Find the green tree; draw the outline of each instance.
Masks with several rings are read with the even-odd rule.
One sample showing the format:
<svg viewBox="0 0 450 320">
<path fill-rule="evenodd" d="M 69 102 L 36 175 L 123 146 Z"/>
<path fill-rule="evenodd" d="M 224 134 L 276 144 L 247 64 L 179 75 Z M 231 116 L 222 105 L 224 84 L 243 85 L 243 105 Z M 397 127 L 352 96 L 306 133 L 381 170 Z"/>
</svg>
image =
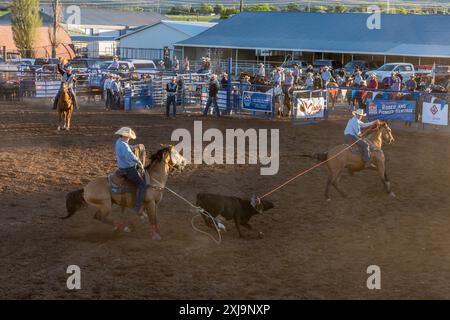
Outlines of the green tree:
<svg viewBox="0 0 450 320">
<path fill-rule="evenodd" d="M 342 4 L 339 4 L 335 6 L 334 5 L 333 12 L 339 13 L 343 13 L 347 11 L 347 10 L 346 6 Z"/>
<path fill-rule="evenodd" d="M 275 11 L 279 11 L 281 10 L 277 7 L 266 3 L 267 4 L 261 4 L 250 6 L 244 7 L 244 11 L 259 11 L 266 12 Z"/>
<path fill-rule="evenodd" d="M 39 0 L 14 0 L 10 6 L 11 16 L 12 14 L 11 22 L 11 26 L 13 34 L 13 39 L 17 48 L 23 57 L 32 57 L 34 54 L 34 47 L 36 39 L 37 31 L 41 27 L 42 23 L 39 12 Z"/>
<path fill-rule="evenodd" d="M 396 7 L 398 8 L 394 8 L 392 11 L 392 13 L 399 14 L 408 14 L 408 10 L 406 8 L 402 7 Z"/>
<path fill-rule="evenodd" d="M 239 10 L 235 8 L 224 8 L 226 9 L 222 10 L 220 18 L 222 19 L 226 19 L 230 16 L 239 13 Z"/>
<path fill-rule="evenodd" d="M 311 12 L 327 12 L 327 7 L 323 6 L 311 6 L 310 9 Z"/>
<path fill-rule="evenodd" d="M 298 4 L 294 3 L 289 3 L 286 8 L 286 11 L 291 12 L 296 12 L 301 10 L 300 6 Z"/>
<path fill-rule="evenodd" d="M 209 15 L 213 13 L 214 11 L 214 9 L 212 5 L 208 3 L 202 3 L 198 9 L 197 12 L 200 14 L 205 15 Z"/>
<path fill-rule="evenodd" d="M 223 4 L 216 4 L 213 9 L 214 13 L 214 14 L 219 15 L 220 15 L 225 8 Z"/>
<path fill-rule="evenodd" d="M 171 7 L 169 11 L 168 10 L 168 14 L 175 15 L 187 15 L 191 13 L 191 7 L 186 5 L 178 5 L 180 6 L 175 6 Z"/>
</svg>

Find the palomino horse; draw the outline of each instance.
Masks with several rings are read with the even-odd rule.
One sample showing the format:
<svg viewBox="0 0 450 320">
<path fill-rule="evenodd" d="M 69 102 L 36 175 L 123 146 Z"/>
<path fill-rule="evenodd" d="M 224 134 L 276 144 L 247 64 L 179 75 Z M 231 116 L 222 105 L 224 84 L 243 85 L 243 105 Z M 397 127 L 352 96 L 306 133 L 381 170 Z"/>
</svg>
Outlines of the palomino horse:
<svg viewBox="0 0 450 320">
<path fill-rule="evenodd" d="M 99 177 L 87 184 L 84 188 L 68 193 L 66 197 L 66 206 L 68 213 L 63 219 L 68 218 L 81 209 L 89 205 L 96 209 L 95 218 L 106 224 L 113 226 L 115 230 L 131 231 L 129 226 L 111 220 L 108 216 L 112 210 L 112 205 L 115 204 L 123 208 L 133 208 L 136 195 L 135 191 L 118 194 L 111 192 L 111 187 L 108 181 L 108 177 Z M 150 163 L 145 167 L 146 179 L 150 184 L 146 191 L 144 199 L 144 207 L 149 220 L 151 235 L 154 240 L 160 240 L 159 229 L 157 223 L 157 207 L 162 198 L 164 188 L 168 178 L 169 173 L 175 170 L 183 170 L 187 162 L 185 158 L 172 146 L 168 146 L 161 149 L 150 157 Z"/>
<path fill-rule="evenodd" d="M 364 164 L 361 152 L 354 153 L 346 143 L 333 148 L 329 151 L 315 156 L 318 160 L 323 161 L 330 159 L 326 164 L 329 172 L 329 175 L 325 191 L 325 196 L 328 202 L 331 200 L 329 193 L 330 186 L 332 185 L 339 192 L 341 196 L 346 197 L 346 195 L 340 188 L 338 184 L 343 170 L 347 168 L 351 174 L 364 169 Z M 371 163 L 374 164 L 381 180 L 388 194 L 394 197 L 396 196 L 391 190 L 391 185 L 386 173 L 385 160 L 384 152 L 382 150 L 383 142 L 390 144 L 394 142 L 394 139 L 390 128 L 386 122 L 379 121 L 374 128 L 370 128 L 369 133 L 366 138 L 371 146 Z M 358 148 L 355 144 L 354 148 Z"/>
<path fill-rule="evenodd" d="M 70 125 L 71 117 L 73 112 L 74 104 L 70 96 L 67 83 L 63 83 L 63 91 L 60 96 L 58 102 L 57 108 L 59 120 L 58 131 L 61 130 L 61 125 L 63 125 L 63 129 L 68 130 L 70 129 Z"/>
</svg>

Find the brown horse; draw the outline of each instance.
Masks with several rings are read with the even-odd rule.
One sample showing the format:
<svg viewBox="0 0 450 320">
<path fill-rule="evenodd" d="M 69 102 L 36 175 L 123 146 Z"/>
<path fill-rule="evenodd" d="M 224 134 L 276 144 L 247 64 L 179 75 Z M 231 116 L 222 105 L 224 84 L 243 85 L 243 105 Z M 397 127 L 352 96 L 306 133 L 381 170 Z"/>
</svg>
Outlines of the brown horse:
<svg viewBox="0 0 450 320">
<path fill-rule="evenodd" d="M 69 218 L 79 210 L 89 205 L 96 209 L 95 218 L 100 221 L 114 227 L 114 230 L 130 231 L 130 226 L 116 222 L 107 217 L 112 212 L 112 205 L 115 204 L 123 208 L 133 208 L 136 195 L 136 192 L 112 193 L 110 184 L 107 177 L 99 177 L 87 184 L 84 188 L 68 193 L 66 197 L 66 206 L 68 214 L 63 219 Z M 179 154 L 177 150 L 172 146 L 168 146 L 161 149 L 150 157 L 150 163 L 145 167 L 146 179 L 150 185 L 146 190 L 144 200 L 145 211 L 150 225 L 151 235 L 154 240 L 160 240 L 159 230 L 157 222 L 157 206 L 162 199 L 163 193 L 168 177 L 169 173 L 175 170 L 183 170 L 187 162 L 185 158 Z"/>
<path fill-rule="evenodd" d="M 340 180 L 343 171 L 346 167 L 351 174 L 358 171 L 364 170 L 364 163 L 361 152 L 354 153 L 346 143 L 333 148 L 328 152 L 317 154 L 313 157 L 321 161 L 329 160 L 326 164 L 329 174 L 325 191 L 325 196 L 328 202 L 331 200 L 329 193 L 331 184 L 339 192 L 341 196 L 346 197 L 346 195 L 340 188 L 338 184 Z M 368 134 L 366 138 L 371 146 L 371 162 L 376 167 L 372 169 L 377 170 L 379 176 L 388 194 L 395 198 L 395 194 L 391 190 L 391 185 L 386 173 L 385 160 L 385 156 L 382 150 L 383 142 L 390 144 L 394 142 L 391 129 L 386 122 L 379 121 L 373 128 L 369 128 Z M 351 148 L 358 148 L 356 145 Z"/>
<path fill-rule="evenodd" d="M 73 112 L 74 104 L 70 96 L 67 83 L 63 83 L 63 91 L 60 96 L 58 102 L 57 108 L 59 120 L 59 124 L 57 130 L 61 130 L 61 125 L 63 125 L 63 129 L 67 130 L 67 132 L 70 128 L 70 124 L 71 118 Z"/>
</svg>

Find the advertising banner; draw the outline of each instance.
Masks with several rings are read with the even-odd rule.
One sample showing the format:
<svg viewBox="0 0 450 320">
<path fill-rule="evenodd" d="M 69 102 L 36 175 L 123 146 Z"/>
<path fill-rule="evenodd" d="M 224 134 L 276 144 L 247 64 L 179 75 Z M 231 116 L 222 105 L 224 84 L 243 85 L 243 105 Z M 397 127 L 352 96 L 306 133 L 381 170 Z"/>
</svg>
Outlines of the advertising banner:
<svg viewBox="0 0 450 320">
<path fill-rule="evenodd" d="M 438 103 L 432 103 L 424 102 L 423 104 L 422 117 L 422 122 L 424 123 L 438 125 L 448 125 L 448 104 Z"/>
<path fill-rule="evenodd" d="M 244 91 L 242 97 L 242 109 L 251 111 L 268 112 L 272 112 L 272 93 L 253 92 L 249 91 Z"/>
<path fill-rule="evenodd" d="M 322 97 L 318 97 L 316 98 L 312 98 L 308 99 L 304 98 L 297 98 L 294 108 L 294 113 L 295 117 L 299 119 L 314 118 L 324 118 L 325 99 Z"/>
<path fill-rule="evenodd" d="M 399 120 L 411 122 L 415 121 L 416 102 L 407 100 L 367 100 L 367 116 L 370 121 L 377 119 L 384 120 Z"/>
</svg>

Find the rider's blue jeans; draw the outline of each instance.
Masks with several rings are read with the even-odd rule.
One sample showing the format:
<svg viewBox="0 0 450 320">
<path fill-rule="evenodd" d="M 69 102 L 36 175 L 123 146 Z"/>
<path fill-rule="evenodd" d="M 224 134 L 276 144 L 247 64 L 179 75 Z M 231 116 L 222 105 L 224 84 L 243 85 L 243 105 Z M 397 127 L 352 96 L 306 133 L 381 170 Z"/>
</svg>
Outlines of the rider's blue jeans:
<svg viewBox="0 0 450 320">
<path fill-rule="evenodd" d="M 134 210 L 138 211 L 142 205 L 144 200 L 146 187 L 146 183 L 144 178 L 141 175 L 136 167 L 130 167 L 132 168 L 120 169 L 124 174 L 125 174 L 128 179 L 136 185 L 137 189 L 137 193 L 136 197 Z"/>
<path fill-rule="evenodd" d="M 370 160 L 370 147 L 367 141 L 363 139 L 360 139 L 356 144 L 361 150 L 363 154 L 363 158 L 365 162 L 371 161 Z M 345 143 L 350 144 L 351 144 L 358 140 L 359 138 L 352 135 L 348 135 L 348 134 L 344 136 L 344 139 Z"/>
</svg>

